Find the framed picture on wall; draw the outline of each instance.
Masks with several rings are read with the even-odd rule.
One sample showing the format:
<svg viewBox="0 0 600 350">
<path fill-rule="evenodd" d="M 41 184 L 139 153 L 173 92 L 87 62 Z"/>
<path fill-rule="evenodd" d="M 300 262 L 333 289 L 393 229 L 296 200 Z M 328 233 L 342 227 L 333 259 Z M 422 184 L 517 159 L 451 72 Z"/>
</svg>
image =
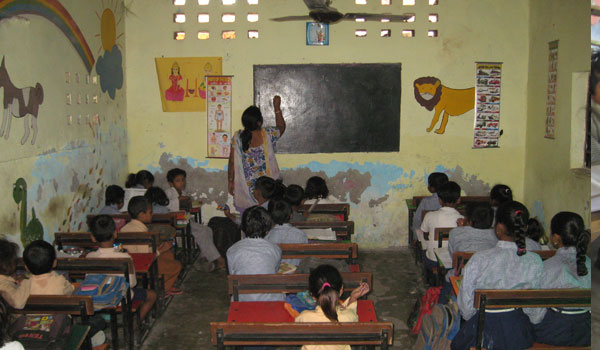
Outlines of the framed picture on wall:
<svg viewBox="0 0 600 350">
<path fill-rule="evenodd" d="M 306 33 L 306 44 L 308 45 L 325 46 L 329 44 L 329 26 L 328 24 L 313 22 L 307 22 Z"/>
</svg>

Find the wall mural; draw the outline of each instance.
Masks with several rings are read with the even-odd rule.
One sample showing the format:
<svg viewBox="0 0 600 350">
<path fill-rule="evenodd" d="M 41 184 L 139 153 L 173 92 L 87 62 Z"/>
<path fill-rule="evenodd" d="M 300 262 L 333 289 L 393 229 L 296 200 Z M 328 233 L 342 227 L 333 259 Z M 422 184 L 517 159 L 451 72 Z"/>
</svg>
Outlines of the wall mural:
<svg viewBox="0 0 600 350">
<path fill-rule="evenodd" d="M 66 9 L 56 0 L 0 0 L 0 21 L 15 16 L 25 14 L 39 15 L 47 19 L 57 26 L 67 37 L 77 51 L 83 62 L 88 72 L 91 72 L 94 62 L 94 57 L 79 27 Z"/>
<path fill-rule="evenodd" d="M 7 139 L 9 138 L 12 117 L 19 118 L 23 118 L 25 132 L 21 140 L 23 146 L 29 137 L 31 124 L 33 132 L 30 144 L 34 145 L 36 140 L 38 131 L 37 122 L 39 107 L 43 101 L 44 95 L 42 86 L 39 82 L 33 87 L 17 88 L 11 81 L 6 66 L 4 56 L 0 65 L 0 85 L 3 89 L 3 111 L 4 109 L 2 124 L 0 130 L 0 137 L 3 136 Z"/>
<path fill-rule="evenodd" d="M 27 224 L 27 183 L 23 178 L 19 178 L 13 185 L 13 197 L 19 209 L 19 221 L 20 239 L 24 248 L 33 241 L 38 240 L 42 240 L 44 232 L 42 224 L 36 216 L 34 208 L 32 207 L 32 219 Z"/>
<path fill-rule="evenodd" d="M 104 54 L 98 57 L 96 65 L 96 72 L 99 76 L 100 80 L 100 84 L 102 91 L 108 93 L 109 97 L 114 100 L 117 89 L 121 89 L 123 85 L 123 79 L 122 54 L 117 43 L 117 39 L 123 35 L 123 33 L 117 36 L 116 29 L 116 20 L 113 9 L 105 8 L 100 17 L 101 30 L 100 34 L 102 45 L 101 50 L 104 50 Z"/>
<path fill-rule="evenodd" d="M 420 105 L 430 111 L 435 108 L 435 112 L 430 126 L 425 130 L 430 133 L 438 122 L 441 113 L 444 112 L 440 126 L 434 133 L 441 134 L 445 133 L 446 126 L 449 120 L 449 116 L 459 116 L 473 109 L 475 101 L 475 88 L 459 89 L 455 89 L 444 86 L 438 78 L 429 76 L 419 78 L 414 81 L 414 92 L 415 98 Z"/>
</svg>

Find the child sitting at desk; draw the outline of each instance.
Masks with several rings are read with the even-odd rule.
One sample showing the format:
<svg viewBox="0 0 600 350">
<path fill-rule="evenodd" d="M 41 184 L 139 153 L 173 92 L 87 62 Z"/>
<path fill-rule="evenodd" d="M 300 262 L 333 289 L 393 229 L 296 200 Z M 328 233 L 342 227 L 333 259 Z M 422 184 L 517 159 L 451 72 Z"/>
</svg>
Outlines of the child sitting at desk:
<svg viewBox="0 0 600 350">
<path fill-rule="evenodd" d="M 302 214 L 298 212 L 298 207 L 304 203 L 304 189 L 298 185 L 292 184 L 287 187 L 285 192 L 282 198 L 287 201 L 291 205 L 292 211 L 292 216 L 290 222 L 299 222 L 306 221 L 306 217 Z"/>
<path fill-rule="evenodd" d="M 340 298 L 343 293 L 343 281 L 341 275 L 337 269 L 330 265 L 320 265 L 311 272 L 309 276 L 309 292 L 314 297 L 317 302 L 317 306 L 315 310 L 304 310 L 295 320 L 295 322 L 358 322 L 357 307 L 357 300 L 368 293 L 370 289 L 368 284 L 361 282 L 360 286 L 352 291 L 350 297 L 341 303 Z M 301 350 L 349 350 L 352 348 L 348 345 L 304 345 Z"/>
<path fill-rule="evenodd" d="M 430 211 L 440 210 L 441 206 L 439 202 L 439 198 L 437 192 L 441 186 L 449 181 L 448 177 L 445 173 L 437 172 L 433 172 L 428 177 L 428 190 L 432 195 L 421 200 L 417 208 L 413 217 L 413 232 L 417 232 L 420 228 L 422 223 L 422 214 L 423 210 Z"/>
<path fill-rule="evenodd" d="M 92 234 L 92 239 L 99 244 L 99 249 L 86 255 L 87 258 L 132 258 L 127 252 L 116 251 L 113 245 L 117 235 L 115 224 L 111 217 L 106 215 L 99 215 L 90 222 L 90 230 Z M 140 318 L 144 319 L 155 303 L 157 295 L 153 290 L 146 290 L 139 287 L 135 287 L 137 282 L 135 271 L 131 271 L 129 278 L 130 286 L 133 294 L 132 301 L 142 301 L 140 308 Z"/>
<path fill-rule="evenodd" d="M 125 192 L 120 186 L 116 185 L 111 185 L 106 188 L 105 195 L 105 207 L 102 208 L 99 213 L 101 215 L 117 215 L 122 214 L 120 211 L 124 204 L 124 200 Z"/>
<path fill-rule="evenodd" d="M 56 253 L 54 247 L 44 240 L 37 240 L 30 243 L 25 249 L 23 253 L 23 259 L 27 271 L 31 274 L 30 278 L 31 282 L 30 295 L 71 295 L 74 290 L 73 285 L 63 276 L 58 274 L 52 269 L 56 267 L 57 262 L 56 257 Z"/>
<path fill-rule="evenodd" d="M 540 282 L 544 266 L 540 256 L 532 252 L 527 252 L 524 237 L 529 216 L 527 208 L 519 202 L 510 201 L 502 204 L 497 208 L 495 231 L 499 240 L 494 248 L 475 253 L 468 262 L 462 272 L 462 279 L 457 300 L 462 318 L 466 320 L 462 325 L 452 342 L 451 349 L 456 350 L 463 350 L 475 346 L 477 336 L 478 320 L 477 311 L 474 307 L 475 289 L 536 289 L 540 287 Z M 486 313 L 483 334 L 483 347 L 490 349 L 529 349 L 533 344 L 533 328 L 529 320 L 538 313 L 533 309 L 510 308 L 497 310 Z"/>
<path fill-rule="evenodd" d="M 551 219 L 551 240 L 554 247 L 558 248 L 555 255 L 544 262 L 544 270 L 542 275 L 540 289 L 586 288 L 591 288 L 591 259 L 585 255 L 590 238 L 590 232 L 586 230 L 582 217 L 575 213 L 569 212 L 560 212 Z M 562 309 L 557 308 L 541 309 L 538 319 L 540 323 L 534 325 L 536 342 L 558 346 L 575 346 L 579 347 L 590 346 L 591 340 L 591 316 L 589 308 Z"/>
<path fill-rule="evenodd" d="M 273 222 L 267 210 L 259 206 L 254 206 L 245 210 L 242 216 L 242 229 L 247 237 L 233 244 L 227 251 L 227 257 L 229 273 L 233 275 L 264 274 L 276 274 L 281 262 L 282 251 L 279 246 L 264 239 L 265 236 L 273 226 Z M 265 294 L 244 294 L 240 295 L 240 301 L 281 301 L 285 299 L 285 294 L 267 293 Z"/>
<path fill-rule="evenodd" d="M 495 247 L 498 239 L 492 226 L 493 218 L 493 211 L 489 203 L 469 203 L 466 212 L 466 217 L 462 220 L 458 220 L 463 224 L 458 227 L 451 230 L 449 234 L 448 250 L 451 258 L 455 252 L 465 252 L 472 251 L 474 252 L 489 249 Z"/>
<path fill-rule="evenodd" d="M 147 189 L 153 186 L 154 178 L 153 174 L 146 170 L 140 170 L 137 174 L 130 173 L 128 176 L 125 185 L 126 188 L 143 189 Z"/>
<path fill-rule="evenodd" d="M 457 220 L 464 217 L 455 209 L 460 201 L 460 194 L 461 190 L 459 185 L 454 182 L 447 182 L 438 189 L 437 192 L 441 206 L 439 210 L 427 213 L 425 216 L 420 229 L 417 233 L 418 238 L 421 242 L 423 248 L 426 252 L 424 259 L 424 264 L 427 269 L 432 269 L 438 266 L 437 259 L 435 255 L 434 249 L 438 247 L 438 243 L 434 237 L 435 229 L 439 227 L 457 227 Z M 446 246 L 446 242 L 444 242 L 442 247 Z"/>
<path fill-rule="evenodd" d="M 196 243 L 200 248 L 200 256 L 207 261 L 207 265 L 203 266 L 203 270 L 207 272 L 212 272 L 224 268 L 226 264 L 225 259 L 221 256 L 214 243 L 213 236 L 213 232 L 211 228 L 190 220 L 191 233 Z M 166 193 L 169 202 L 167 206 L 169 212 L 174 212 L 187 207 L 191 207 L 191 199 L 183 195 L 187 185 L 187 175 L 184 170 L 177 168 L 173 168 L 168 171 L 167 176 L 167 180 L 170 186 Z"/>
<path fill-rule="evenodd" d="M 304 204 L 312 204 L 317 203 L 324 204 L 341 203 L 336 197 L 330 195 L 327 185 L 324 179 L 318 176 L 313 176 L 307 180 L 305 191 L 305 199 Z"/>
<path fill-rule="evenodd" d="M 0 296 L 5 300 L 7 304 L 16 309 L 22 309 L 25 305 L 29 296 L 30 292 L 31 281 L 28 279 L 24 279 L 17 282 L 12 276 L 15 274 L 17 266 L 17 256 L 18 246 L 16 243 L 10 242 L 4 239 L 0 239 Z"/>
<path fill-rule="evenodd" d="M 175 259 L 172 248 L 172 243 L 168 242 L 164 242 L 157 248 L 157 261 L 159 274 L 164 276 L 164 285 L 167 295 L 178 295 L 182 293 L 180 289 L 173 287 L 174 283 L 176 282 L 182 267 L 181 263 Z M 148 232 L 147 224 L 152 223 L 152 206 L 148 200 L 142 196 L 136 196 L 131 199 L 128 205 L 128 211 L 132 220 L 121 229 L 121 232 Z M 152 252 L 151 247 L 144 245 L 126 245 L 125 247 L 129 253 L 148 253 Z"/>
<path fill-rule="evenodd" d="M 166 214 L 170 212 L 168 208 L 170 201 L 167 196 L 165 192 L 159 187 L 150 187 L 144 195 L 148 200 L 152 206 L 152 210 L 153 214 Z"/>
<path fill-rule="evenodd" d="M 289 203 L 282 199 L 269 201 L 269 212 L 275 224 L 265 238 L 268 241 L 275 244 L 295 244 L 308 243 L 308 239 L 305 232 L 289 224 L 292 213 L 292 209 Z M 283 262 L 298 266 L 300 263 L 301 259 L 284 259 Z"/>
</svg>

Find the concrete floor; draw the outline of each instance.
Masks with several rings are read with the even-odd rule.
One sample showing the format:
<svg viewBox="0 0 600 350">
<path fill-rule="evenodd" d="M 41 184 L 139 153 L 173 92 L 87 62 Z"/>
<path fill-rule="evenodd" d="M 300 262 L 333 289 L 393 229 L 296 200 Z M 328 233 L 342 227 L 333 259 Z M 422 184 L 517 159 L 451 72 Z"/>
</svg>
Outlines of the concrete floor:
<svg viewBox="0 0 600 350">
<path fill-rule="evenodd" d="M 184 293 L 173 300 L 167 310 L 157 322 L 141 348 L 143 350 L 217 349 L 210 342 L 210 321 L 226 321 L 229 304 L 227 293 L 226 273 L 222 271 L 214 273 L 205 273 L 191 268 L 182 286 Z M 410 251 L 406 248 L 397 250 L 375 251 L 360 250 L 358 261 L 362 271 L 374 273 L 372 290 L 368 298 L 373 300 L 379 320 L 393 322 L 395 327 L 393 349 L 412 349 L 416 336 L 410 335 L 406 323 L 407 318 L 413 307 L 417 297 L 424 289 L 424 283 Z"/>
</svg>

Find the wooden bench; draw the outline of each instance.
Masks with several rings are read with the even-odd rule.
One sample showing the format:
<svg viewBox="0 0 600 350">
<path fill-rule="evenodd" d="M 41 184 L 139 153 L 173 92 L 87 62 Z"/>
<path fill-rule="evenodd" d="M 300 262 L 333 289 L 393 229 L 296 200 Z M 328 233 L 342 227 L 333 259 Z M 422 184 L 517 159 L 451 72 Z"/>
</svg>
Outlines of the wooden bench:
<svg viewBox="0 0 600 350">
<path fill-rule="evenodd" d="M 587 308 L 591 307 L 591 289 L 540 289 L 536 290 L 475 290 L 474 306 L 478 311 L 478 325 L 477 340 L 475 349 L 482 350 L 483 333 L 485 321 L 486 310 L 491 309 L 519 308 L 556 307 L 560 308 L 565 307 L 576 307 Z M 591 347 L 573 347 L 553 346 L 542 344 L 535 344 L 532 349 L 591 349 Z"/>
<path fill-rule="evenodd" d="M 475 252 L 469 251 L 467 252 L 455 252 L 454 251 L 452 261 L 453 259 L 452 266 L 455 276 L 459 276 L 461 273 L 463 268 L 471 257 L 472 257 Z M 544 260 L 545 260 L 554 256 L 557 250 L 535 250 L 537 251 L 530 251 L 537 254 Z"/>
<path fill-rule="evenodd" d="M 88 319 L 95 313 L 91 296 L 57 295 L 30 295 L 25 306 L 21 309 L 11 309 L 12 314 L 32 315 L 41 314 L 66 314 L 72 316 L 77 316 L 81 318 L 81 324 L 88 325 Z M 92 349 L 91 344 L 90 336 L 84 335 L 82 349 Z M 71 347 L 70 349 L 77 349 L 80 347 Z"/>
<path fill-rule="evenodd" d="M 330 344 L 343 344 L 358 345 L 379 346 L 384 350 L 393 344 L 393 322 L 355 323 L 245 323 L 223 322 L 211 322 L 211 341 L 219 350 L 223 350 L 228 346 L 253 345 L 268 345 L 291 346 Z"/>
<path fill-rule="evenodd" d="M 233 301 L 239 301 L 239 294 L 268 293 L 296 293 L 308 290 L 308 284 L 309 274 L 262 274 L 260 275 L 228 275 L 228 295 L 233 297 Z M 372 278 L 372 273 L 367 273 L 363 272 L 355 273 L 349 273 L 341 273 L 344 283 L 344 292 L 350 292 L 359 286 L 361 282 L 366 282 L 373 289 Z"/>
<path fill-rule="evenodd" d="M 350 203 L 329 203 L 327 204 L 316 204 L 313 208 L 311 212 L 313 214 L 323 214 L 338 215 L 343 217 L 343 221 L 348 221 L 349 217 L 350 209 Z M 309 210 L 312 205 L 310 204 L 303 204 L 298 207 L 298 212 L 302 214 Z"/>
<path fill-rule="evenodd" d="M 337 243 L 318 243 L 296 244 L 278 244 L 282 250 L 282 259 L 300 259 L 308 257 L 314 257 L 324 259 L 345 259 L 350 264 L 354 264 L 358 253 L 358 245 L 354 243 L 335 242 Z"/>
<path fill-rule="evenodd" d="M 92 234 L 89 232 L 56 232 L 54 243 L 58 250 L 62 250 L 64 246 L 72 246 L 84 248 L 93 248 L 98 247 L 98 244 L 92 240 Z M 152 247 L 152 252 L 156 254 L 160 241 L 159 234 L 155 232 L 119 232 L 115 241 L 115 243 L 120 243 L 124 245 L 147 245 Z"/>
<path fill-rule="evenodd" d="M 336 233 L 337 241 L 351 241 L 351 237 L 354 233 L 354 221 L 330 221 L 328 222 L 290 222 L 295 227 L 301 229 L 326 229 L 330 228 Z"/>
</svg>

